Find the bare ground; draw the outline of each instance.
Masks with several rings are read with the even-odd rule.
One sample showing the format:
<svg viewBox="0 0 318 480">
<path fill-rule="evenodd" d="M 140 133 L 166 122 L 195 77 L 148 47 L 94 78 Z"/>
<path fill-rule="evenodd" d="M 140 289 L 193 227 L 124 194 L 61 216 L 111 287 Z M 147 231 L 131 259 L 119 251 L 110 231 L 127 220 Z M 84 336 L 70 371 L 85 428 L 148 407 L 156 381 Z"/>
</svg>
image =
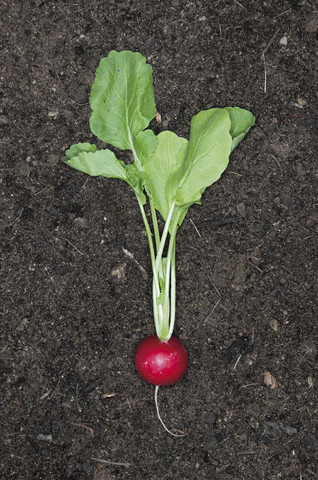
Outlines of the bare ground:
<svg viewBox="0 0 318 480">
<path fill-rule="evenodd" d="M 1 387 L 1 478 L 20 480 L 89 480 L 294 479 L 313 480 L 318 476 L 317 333 L 317 46 L 318 14 L 314 1 L 149 1 L 5 1 L 1 1 L 2 84 L 0 122 L 2 131 L 1 166 L 1 334 L 0 347 Z M 174 386 L 160 390 L 161 413 L 170 428 L 183 430 L 188 435 L 178 439 L 168 436 L 156 419 L 152 386 L 145 384 L 134 371 L 133 352 L 140 338 L 153 332 L 150 267 L 146 238 L 135 199 L 126 185 L 116 181 L 88 178 L 59 162 L 66 148 L 78 141 L 90 141 L 88 95 L 99 60 L 113 49 L 140 51 L 154 67 L 155 98 L 166 127 L 187 138 L 191 117 L 200 110 L 213 106 L 237 105 L 252 110 L 258 122 L 231 158 L 231 165 L 220 181 L 205 193 L 202 206 L 192 207 L 178 237 L 178 308 L 176 333 L 187 346 L 191 362 L 185 378 Z M 124 246 L 148 272 L 148 280 L 123 250 Z M 274 388 L 264 383 L 264 374 L 274 382 Z"/>
</svg>

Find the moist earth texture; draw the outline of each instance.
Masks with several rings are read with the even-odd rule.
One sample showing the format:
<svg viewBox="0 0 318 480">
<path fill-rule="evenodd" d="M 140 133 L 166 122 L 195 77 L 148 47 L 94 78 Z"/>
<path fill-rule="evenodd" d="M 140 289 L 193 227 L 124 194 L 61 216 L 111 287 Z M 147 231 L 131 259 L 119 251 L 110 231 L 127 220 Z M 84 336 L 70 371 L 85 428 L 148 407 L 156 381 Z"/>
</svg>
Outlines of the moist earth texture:
<svg viewBox="0 0 318 480">
<path fill-rule="evenodd" d="M 317 112 L 317 48 L 318 14 L 316 1 L 194 0 L 97 1 L 4 0 L 0 1 L 1 74 L 0 128 L 1 132 L 1 283 L 0 335 L 1 411 L 0 478 L 16 480 L 315 480 L 318 476 L 318 416 L 317 229 L 318 225 Z M 141 338 L 154 333 L 151 293 L 151 268 L 146 235 L 134 194 L 125 182 L 85 176 L 60 162 L 66 148 L 77 142 L 98 142 L 89 131 L 89 94 L 99 60 L 113 50 L 141 51 L 153 68 L 155 99 L 163 123 L 151 122 L 156 133 L 168 129 L 188 139 L 191 118 L 203 108 L 237 106 L 253 111 L 257 123 L 234 152 L 223 178 L 204 193 L 202 204 L 191 207 L 177 237 L 177 316 L 175 334 L 183 341 L 190 356 L 186 376 L 174 386 L 159 388 L 160 414 L 169 429 L 185 436 L 173 437 L 164 430 L 156 415 L 153 386 L 145 383 L 134 370 L 134 351 Z M 127 152 L 117 153 L 125 161 L 130 161 Z"/>
</svg>

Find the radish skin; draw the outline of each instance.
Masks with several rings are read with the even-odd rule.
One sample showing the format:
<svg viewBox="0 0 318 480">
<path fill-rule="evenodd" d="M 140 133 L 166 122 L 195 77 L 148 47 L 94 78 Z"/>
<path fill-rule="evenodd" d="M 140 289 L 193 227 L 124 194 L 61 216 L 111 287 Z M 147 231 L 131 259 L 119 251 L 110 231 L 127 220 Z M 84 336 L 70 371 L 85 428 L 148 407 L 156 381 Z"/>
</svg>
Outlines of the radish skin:
<svg viewBox="0 0 318 480">
<path fill-rule="evenodd" d="M 180 340 L 173 336 L 167 341 L 161 341 L 156 334 L 143 339 L 136 348 L 135 355 L 135 364 L 137 371 L 141 377 L 149 383 L 158 386 L 170 385 L 175 383 L 183 377 L 187 369 L 188 363 L 188 356 L 185 348 Z"/>
</svg>

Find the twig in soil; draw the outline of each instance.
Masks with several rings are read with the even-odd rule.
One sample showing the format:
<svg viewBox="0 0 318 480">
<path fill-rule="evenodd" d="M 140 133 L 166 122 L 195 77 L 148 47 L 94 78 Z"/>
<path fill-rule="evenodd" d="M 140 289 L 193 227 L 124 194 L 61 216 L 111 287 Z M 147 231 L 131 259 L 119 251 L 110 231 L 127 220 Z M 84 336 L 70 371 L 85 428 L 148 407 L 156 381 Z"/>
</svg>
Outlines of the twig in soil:
<svg viewBox="0 0 318 480">
<path fill-rule="evenodd" d="M 205 323 L 213 313 L 219 304 L 221 300 L 221 297 L 220 297 L 215 304 L 211 310 L 207 315 L 205 318 L 204 322 L 202 323 Z"/>
<path fill-rule="evenodd" d="M 246 450 L 244 451 L 238 452 L 238 455 L 252 455 L 256 454 L 256 451 L 250 450 Z"/>
<path fill-rule="evenodd" d="M 262 52 L 262 56 L 264 59 L 265 55 L 265 54 L 268 50 L 272 44 L 275 39 L 278 35 L 280 31 L 280 27 L 279 29 L 278 27 L 274 34 L 271 38 Z"/>
<path fill-rule="evenodd" d="M 229 311 L 224 305 L 220 303 L 220 307 L 227 313 L 229 313 Z"/>
<path fill-rule="evenodd" d="M 89 431 L 92 437 L 94 436 L 94 431 L 92 427 L 90 427 L 87 425 L 80 423 L 72 422 L 71 425 L 81 427 Z"/>
<path fill-rule="evenodd" d="M 207 276 L 210 283 L 213 287 L 216 292 L 220 298 L 221 300 L 222 296 L 221 293 L 219 291 L 212 281 L 208 271 L 207 270 L 204 265 L 201 261 L 202 260 L 199 260 L 200 264 Z"/>
<path fill-rule="evenodd" d="M 24 20 L 30 25 L 38 32 L 39 31 L 37 27 L 35 26 L 37 25 L 35 25 L 28 20 L 26 19 Z"/>
<path fill-rule="evenodd" d="M 238 364 L 241 359 L 242 355 L 241 353 L 236 361 L 234 366 L 233 369 L 236 370 Z"/>
<path fill-rule="evenodd" d="M 64 240 L 75 249 L 80 255 L 84 255 L 84 253 L 79 250 L 76 246 L 67 239 Z"/>
<path fill-rule="evenodd" d="M 317 474 L 311 470 L 310 469 L 306 469 L 307 472 L 316 477 L 318 477 L 318 474 Z"/>
<path fill-rule="evenodd" d="M 50 276 L 50 280 L 55 290 L 57 290 L 57 285 L 53 276 Z"/>
<path fill-rule="evenodd" d="M 199 231 L 197 227 L 191 218 L 189 219 L 195 230 L 199 237 L 203 240 L 203 238 Z"/>
<path fill-rule="evenodd" d="M 278 166 L 280 170 L 282 175 L 284 174 L 282 173 L 284 173 L 280 163 L 274 154 L 270 153 L 270 156 L 274 159 Z"/>
<path fill-rule="evenodd" d="M 222 37 L 222 29 L 219 18 L 218 19 L 218 23 L 220 35 L 221 39 Z"/>
<path fill-rule="evenodd" d="M 255 268 L 258 272 L 263 274 L 264 272 L 263 270 L 252 262 L 246 262 L 247 264 Z"/>
<path fill-rule="evenodd" d="M 24 209 L 22 208 L 17 217 L 16 217 L 9 223 L 5 225 L 4 224 L 4 228 L 6 228 L 12 225 L 17 221 L 19 220 L 23 213 Z"/>
<path fill-rule="evenodd" d="M 239 0 L 234 0 L 234 2 L 242 8 L 246 10 L 248 9 L 239 2 L 237 1 Z"/>
<path fill-rule="evenodd" d="M 34 193 L 33 196 L 35 196 L 39 195 L 44 191 L 51 190 L 55 187 L 51 186 L 46 186 L 42 188 L 39 191 Z"/>
<path fill-rule="evenodd" d="M 91 460 L 101 463 L 109 465 L 124 466 L 128 467 L 132 464 L 129 463 L 119 462 L 108 461 L 106 460 L 93 457 L 90 457 Z"/>
<path fill-rule="evenodd" d="M 132 410 L 133 412 L 131 405 L 131 404 L 128 397 L 127 396 L 126 402 L 131 412 Z"/>
<path fill-rule="evenodd" d="M 142 266 L 135 258 L 133 254 L 123 247 L 122 246 L 122 250 L 125 255 L 132 260 L 136 264 L 138 268 L 141 272 L 145 280 L 149 279 L 148 278 L 148 275 L 146 271 Z"/>
<path fill-rule="evenodd" d="M 90 179 L 90 177 L 88 177 L 85 181 L 81 188 L 81 190 L 86 188 L 86 186 L 88 182 Z"/>
<path fill-rule="evenodd" d="M 261 57 L 263 59 L 264 65 L 264 92 L 266 95 L 267 89 L 267 74 L 266 65 L 265 54 L 268 50 L 279 33 L 280 32 L 280 28 L 279 27 L 271 38 L 262 52 Z"/>
<path fill-rule="evenodd" d="M 51 394 L 52 390 L 53 389 L 49 389 L 48 391 L 43 394 L 40 398 L 40 400 L 44 400 L 46 398 Z"/>
<path fill-rule="evenodd" d="M 264 85 L 263 90 L 265 95 L 267 92 L 267 73 L 265 57 L 266 56 L 262 56 L 262 57 L 264 64 Z"/>
<path fill-rule="evenodd" d="M 291 10 L 289 9 L 287 10 L 286 10 L 283 12 L 277 15 L 277 17 L 279 17 L 291 12 Z"/>
<path fill-rule="evenodd" d="M 51 395 L 51 399 L 52 399 L 58 389 L 58 388 L 60 384 L 60 377 L 57 382 L 56 386 L 53 391 Z"/>
<path fill-rule="evenodd" d="M 67 97 L 69 101 L 73 102 L 74 103 L 79 106 L 82 106 L 89 105 L 89 102 L 81 103 L 76 102 L 75 100 L 70 97 Z"/>
<path fill-rule="evenodd" d="M 186 244 L 187 247 L 197 252 L 199 252 L 199 249 L 190 244 Z"/>
<path fill-rule="evenodd" d="M 38 446 L 29 435 L 26 435 L 25 437 L 28 442 L 30 443 L 36 453 L 37 452 L 39 451 L 39 447 Z"/>
<path fill-rule="evenodd" d="M 105 393 L 103 394 L 102 394 L 101 398 L 105 399 L 106 398 L 111 398 L 116 396 L 118 394 L 114 393 Z"/>
</svg>

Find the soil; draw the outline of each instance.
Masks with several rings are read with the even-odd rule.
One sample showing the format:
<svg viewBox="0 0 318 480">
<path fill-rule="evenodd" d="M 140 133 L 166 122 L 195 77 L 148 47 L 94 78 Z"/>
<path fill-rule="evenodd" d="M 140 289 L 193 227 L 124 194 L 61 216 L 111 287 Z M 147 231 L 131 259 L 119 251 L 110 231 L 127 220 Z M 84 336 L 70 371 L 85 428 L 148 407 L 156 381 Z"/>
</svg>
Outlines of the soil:
<svg viewBox="0 0 318 480">
<path fill-rule="evenodd" d="M 1 426 L 0 477 L 6 480 L 90 480 L 293 479 L 314 480 L 318 474 L 317 217 L 317 47 L 318 15 L 316 1 L 193 0 L 91 1 L 2 0 L 1 5 L 2 76 L 0 121 L 2 133 L 1 162 Z M 90 113 L 88 98 L 97 64 L 111 49 L 140 51 L 153 66 L 156 103 L 164 122 L 155 131 L 170 129 L 188 138 L 190 118 L 205 107 L 238 105 L 256 114 L 256 125 L 232 155 L 229 168 L 219 182 L 205 192 L 202 205 L 191 208 L 178 236 L 177 259 L 178 290 L 176 335 L 185 343 L 191 361 L 186 375 L 178 384 L 159 390 L 161 415 L 169 428 L 187 434 L 179 439 L 166 434 L 155 414 L 154 388 L 137 376 L 132 357 L 140 339 L 153 332 L 150 265 L 146 235 L 133 193 L 124 182 L 87 177 L 60 162 L 66 148 L 79 141 L 93 141 L 88 124 Z M 146 270 L 145 276 L 123 248 Z"/>
</svg>

